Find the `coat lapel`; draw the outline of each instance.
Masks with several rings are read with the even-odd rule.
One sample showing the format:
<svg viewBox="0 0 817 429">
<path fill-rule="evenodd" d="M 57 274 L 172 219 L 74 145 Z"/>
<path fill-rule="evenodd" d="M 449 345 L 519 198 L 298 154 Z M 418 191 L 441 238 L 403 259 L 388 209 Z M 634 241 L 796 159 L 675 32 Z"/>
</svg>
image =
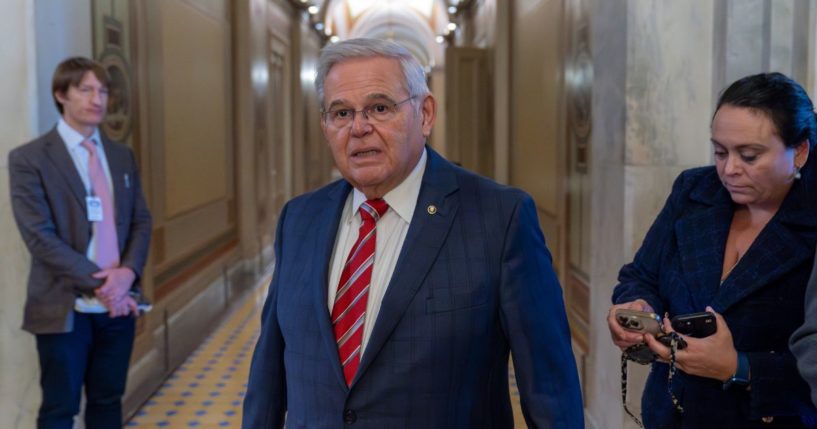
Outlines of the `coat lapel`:
<svg viewBox="0 0 817 429">
<path fill-rule="evenodd" d="M 414 214 L 396 265 L 380 309 L 359 368 L 353 383 L 357 381 L 371 364 L 402 317 L 424 280 L 445 241 L 459 207 L 459 200 L 456 194 L 458 186 L 453 168 L 441 157 L 428 147 L 428 160 Z M 434 214 L 430 214 L 428 208 L 433 205 L 437 209 Z"/>
<path fill-rule="evenodd" d="M 51 162 L 64 178 L 73 195 L 76 197 L 80 207 L 83 212 L 83 217 L 87 219 L 86 204 L 85 199 L 87 195 L 85 187 L 79 174 L 72 158 L 68 151 L 64 142 L 57 131 L 55 126 L 45 137 L 45 147 L 46 153 Z"/>
<path fill-rule="evenodd" d="M 341 181 L 327 193 L 328 201 L 326 206 L 319 202 L 320 206 L 316 207 L 317 215 L 314 225 L 313 245 L 302 246 L 302 251 L 312 251 L 311 254 L 301 254 L 302 259 L 309 262 L 304 264 L 305 269 L 304 276 L 307 281 L 303 283 L 312 287 L 313 295 L 312 299 L 320 333 L 337 381 L 347 390 L 347 386 L 341 366 L 327 303 L 328 297 L 329 268 L 339 224 L 348 194 L 351 190 L 351 186 L 345 181 Z"/>
<path fill-rule="evenodd" d="M 704 182 L 690 194 L 690 205 L 703 206 L 689 215 L 683 217 L 676 222 L 675 227 L 682 269 L 687 280 L 686 284 L 695 307 L 703 309 L 709 303 L 717 292 L 722 270 L 725 246 L 733 213 L 732 203 L 729 194 L 718 181 L 711 180 Z"/>
<path fill-rule="evenodd" d="M 814 215 L 817 210 L 817 202 L 809 190 L 808 184 L 813 184 L 817 178 L 817 172 L 812 165 L 808 170 L 804 169 L 802 179 L 795 183 L 777 213 L 761 232 L 721 286 L 713 303 L 713 307 L 718 311 L 722 312 L 757 290 L 774 282 L 803 263 L 809 262 L 814 248 L 803 239 L 802 231 L 812 230 L 812 235 L 817 228 L 817 219 Z"/>
<path fill-rule="evenodd" d="M 800 236 L 774 218 L 766 226 L 720 287 L 712 305 L 718 312 L 723 312 L 737 302 L 759 289 L 773 282 L 802 263 L 811 259 L 811 249 L 803 242 Z"/>
</svg>

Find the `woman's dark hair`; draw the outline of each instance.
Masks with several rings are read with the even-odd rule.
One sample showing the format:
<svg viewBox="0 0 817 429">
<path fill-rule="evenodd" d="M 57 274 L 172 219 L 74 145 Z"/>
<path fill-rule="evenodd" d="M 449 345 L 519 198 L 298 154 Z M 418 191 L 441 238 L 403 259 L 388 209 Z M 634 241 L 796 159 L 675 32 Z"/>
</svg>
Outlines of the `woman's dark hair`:
<svg viewBox="0 0 817 429">
<path fill-rule="evenodd" d="M 778 136 L 782 139 L 786 147 L 795 147 L 808 138 L 811 148 L 817 143 L 817 122 L 812 102 L 803 88 L 797 83 L 781 73 L 773 72 L 753 75 L 742 78 L 731 84 L 721 95 L 717 104 L 716 112 L 724 105 L 754 109 L 768 116 L 775 125 Z"/>
</svg>

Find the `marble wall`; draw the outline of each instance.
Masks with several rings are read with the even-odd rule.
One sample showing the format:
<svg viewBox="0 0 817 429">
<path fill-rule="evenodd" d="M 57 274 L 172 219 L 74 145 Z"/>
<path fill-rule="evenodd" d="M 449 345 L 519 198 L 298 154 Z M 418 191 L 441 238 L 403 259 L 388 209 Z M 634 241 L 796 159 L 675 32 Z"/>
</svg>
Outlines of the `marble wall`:
<svg viewBox="0 0 817 429">
<path fill-rule="evenodd" d="M 10 205 L 7 156 L 9 151 L 37 134 L 37 94 L 36 61 L 34 48 L 35 6 L 33 0 L 6 3 L 0 16 L 0 39 L 14 39 L 17 43 L 0 43 L 0 63 L 4 76 L 0 83 L 0 135 L 5 136 L 0 141 L 0 236 L 4 237 L 0 243 L 0 322 L 0 414 L 5 428 L 30 428 L 35 426 L 36 407 L 39 402 L 38 368 L 33 337 L 21 330 L 22 312 L 26 291 L 26 278 L 30 259 L 15 226 Z"/>
<path fill-rule="evenodd" d="M 26 0 L 25 3 L 32 3 L 34 8 L 34 19 L 33 26 L 36 36 L 33 41 L 32 49 L 28 51 L 36 57 L 36 82 L 39 90 L 36 96 L 37 126 L 37 135 L 41 134 L 52 128 L 59 118 L 59 114 L 54 104 L 50 91 L 53 72 L 57 65 L 67 56 L 77 55 L 92 57 L 92 41 L 91 0 L 73 0 L 69 2 L 47 1 L 34 1 Z M 11 38 L 14 33 L 5 28 Z"/>
</svg>

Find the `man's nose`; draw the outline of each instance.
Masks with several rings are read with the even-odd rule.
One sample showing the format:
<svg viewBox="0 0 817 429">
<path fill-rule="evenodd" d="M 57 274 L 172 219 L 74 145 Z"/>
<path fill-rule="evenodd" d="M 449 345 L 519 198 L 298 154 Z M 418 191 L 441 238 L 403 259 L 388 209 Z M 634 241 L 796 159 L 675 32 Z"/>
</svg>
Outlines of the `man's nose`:
<svg viewBox="0 0 817 429">
<path fill-rule="evenodd" d="M 91 99 L 94 104 L 99 105 L 100 105 L 104 104 L 105 96 L 105 94 L 101 91 L 97 90 L 93 90 Z"/>
<path fill-rule="evenodd" d="M 369 121 L 368 116 L 364 110 L 355 113 L 351 126 L 351 130 L 352 136 L 359 137 L 364 136 L 372 131 L 372 127 Z"/>
</svg>

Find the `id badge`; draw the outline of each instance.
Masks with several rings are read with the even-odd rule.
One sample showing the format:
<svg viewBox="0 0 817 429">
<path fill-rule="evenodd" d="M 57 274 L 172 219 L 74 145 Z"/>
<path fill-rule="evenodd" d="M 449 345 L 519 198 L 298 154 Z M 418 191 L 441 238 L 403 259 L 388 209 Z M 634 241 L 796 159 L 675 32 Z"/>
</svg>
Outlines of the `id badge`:
<svg viewBox="0 0 817 429">
<path fill-rule="evenodd" d="M 99 222 L 103 220 L 103 212 L 101 199 L 99 197 L 91 196 L 86 196 L 86 205 L 88 216 L 88 221 L 93 222 Z"/>
</svg>

